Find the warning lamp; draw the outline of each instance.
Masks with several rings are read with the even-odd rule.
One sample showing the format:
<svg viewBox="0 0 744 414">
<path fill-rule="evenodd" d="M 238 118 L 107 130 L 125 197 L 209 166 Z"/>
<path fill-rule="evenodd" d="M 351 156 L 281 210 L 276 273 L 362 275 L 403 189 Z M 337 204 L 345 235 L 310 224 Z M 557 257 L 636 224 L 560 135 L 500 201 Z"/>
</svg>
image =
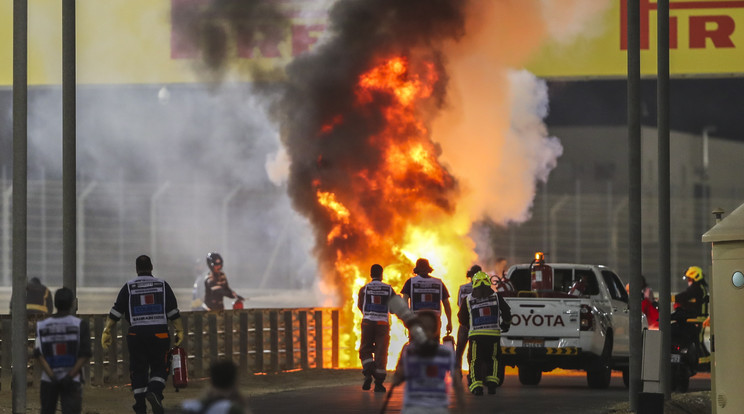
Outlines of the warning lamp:
<svg viewBox="0 0 744 414">
<path fill-rule="evenodd" d="M 535 259 L 533 259 L 537 262 L 543 262 L 544 260 L 544 256 L 543 252 L 536 252 L 535 255 Z"/>
</svg>

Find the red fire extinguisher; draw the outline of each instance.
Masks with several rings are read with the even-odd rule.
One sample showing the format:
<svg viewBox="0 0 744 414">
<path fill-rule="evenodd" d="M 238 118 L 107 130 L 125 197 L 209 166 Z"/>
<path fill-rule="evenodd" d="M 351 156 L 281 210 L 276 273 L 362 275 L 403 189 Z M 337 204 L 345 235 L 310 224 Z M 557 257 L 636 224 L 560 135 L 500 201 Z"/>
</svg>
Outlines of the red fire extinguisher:
<svg viewBox="0 0 744 414">
<path fill-rule="evenodd" d="M 553 291 L 553 275 L 552 268 L 545 264 L 543 252 L 535 252 L 535 258 L 532 263 L 530 268 L 531 276 L 531 290 L 539 292 L 542 291 Z"/>
<path fill-rule="evenodd" d="M 177 393 L 180 388 L 185 388 L 188 384 L 187 354 L 183 348 L 179 346 L 175 346 L 169 350 L 169 354 L 171 361 L 171 371 L 173 380 L 173 384 Z"/>
</svg>

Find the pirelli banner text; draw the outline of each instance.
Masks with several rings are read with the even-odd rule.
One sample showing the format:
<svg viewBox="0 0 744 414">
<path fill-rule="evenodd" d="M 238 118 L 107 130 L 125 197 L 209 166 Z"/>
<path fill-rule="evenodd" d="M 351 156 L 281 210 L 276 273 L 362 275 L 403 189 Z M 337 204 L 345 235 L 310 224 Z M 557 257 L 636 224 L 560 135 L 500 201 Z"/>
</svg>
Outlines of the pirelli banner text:
<svg viewBox="0 0 744 414">
<path fill-rule="evenodd" d="M 196 30 L 184 16 L 193 16 L 213 0 L 76 0 L 77 32 L 77 81 L 82 84 L 183 83 L 200 82 L 200 51 L 188 37 Z M 673 76 L 715 76 L 744 74 L 744 0 L 670 0 L 670 69 Z M 249 81 L 254 68 L 280 78 L 283 66 L 295 56 L 309 51 L 318 44 L 326 29 L 329 0 L 269 0 L 276 4 L 284 18 L 280 24 L 272 28 L 270 22 L 261 22 L 266 26 L 259 36 L 249 33 L 225 33 L 232 39 L 225 52 L 231 64 L 227 75 L 239 81 Z M 526 67 L 537 75 L 546 78 L 579 78 L 624 77 L 627 69 L 626 20 L 628 0 L 596 0 L 610 2 L 604 12 L 592 19 L 583 32 L 569 43 L 548 40 L 534 56 Z M 61 2 L 57 0 L 29 0 L 28 80 L 31 85 L 61 83 L 62 46 L 61 41 Z M 642 74 L 652 76 L 656 71 L 656 1 L 640 0 L 641 20 Z M 1 1 L 0 6 L 0 87 L 12 84 L 13 30 L 13 1 Z"/>
</svg>

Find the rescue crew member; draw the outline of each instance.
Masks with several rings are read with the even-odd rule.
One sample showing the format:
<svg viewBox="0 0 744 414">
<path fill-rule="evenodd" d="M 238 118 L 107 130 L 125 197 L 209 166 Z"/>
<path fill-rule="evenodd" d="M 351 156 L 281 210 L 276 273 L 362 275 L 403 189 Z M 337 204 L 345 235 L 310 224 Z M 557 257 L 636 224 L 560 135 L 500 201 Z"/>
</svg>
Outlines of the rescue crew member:
<svg viewBox="0 0 744 414">
<path fill-rule="evenodd" d="M 129 323 L 127 342 L 130 359 L 130 379 L 135 401 L 133 408 L 135 413 L 147 414 L 145 399 L 149 402 L 155 414 L 163 414 L 162 399 L 168 373 L 167 356 L 170 346 L 170 340 L 168 330 L 168 320 L 173 324 L 175 337 L 173 342 L 177 347 L 183 340 L 183 327 L 175 295 L 167 282 L 152 275 L 153 266 L 150 258 L 144 254 L 136 258 L 137 277 L 127 282 L 121 289 L 111 310 L 101 337 L 101 342 L 104 349 L 108 349 L 112 342 L 111 330 L 117 321 L 124 317 Z"/>
<path fill-rule="evenodd" d="M 441 327 L 441 317 L 437 312 L 426 309 L 418 312 L 417 317 L 429 340 L 437 345 L 433 347 L 426 344 L 417 344 L 412 340 L 403 347 L 397 365 L 394 377 L 394 386 L 406 383 L 401 414 L 442 414 L 449 413 L 449 393 L 448 384 L 453 390 L 456 396 L 458 406 L 462 408 L 462 395 L 461 374 L 454 374 L 462 371 L 455 364 L 455 356 L 450 346 L 439 344 L 439 334 Z M 452 381 L 446 380 L 448 375 Z"/>
<path fill-rule="evenodd" d="M 688 286 L 686 290 L 671 297 L 674 304 L 675 310 L 672 315 L 672 320 L 676 321 L 677 328 L 673 328 L 673 334 L 676 334 L 675 330 L 679 330 L 691 340 L 692 344 L 696 342 L 701 343 L 702 330 L 699 329 L 699 325 L 690 324 L 687 320 L 695 319 L 701 323 L 706 319 L 708 315 L 709 297 L 708 288 L 701 268 L 697 266 L 691 266 L 686 270 L 684 278 L 687 282 Z"/>
<path fill-rule="evenodd" d="M 26 288 L 26 308 L 28 314 L 35 314 L 39 315 L 44 314 L 48 315 L 53 313 L 52 295 L 49 289 L 41 283 L 39 277 L 32 277 L 28 282 Z M 12 303 L 13 299 L 11 298 L 10 310 L 12 314 Z"/>
<path fill-rule="evenodd" d="M 472 276 L 483 269 L 477 264 L 471 267 L 466 273 L 466 278 L 468 279 L 468 283 L 461 285 L 458 292 L 458 309 L 462 309 L 465 299 L 472 291 Z M 460 369 L 462 366 L 462 360 L 464 352 L 467 346 L 468 338 L 468 328 L 460 324 L 458 328 L 456 346 L 456 366 Z"/>
<path fill-rule="evenodd" d="M 223 264 L 223 260 L 220 254 L 215 252 L 211 252 L 206 256 L 206 261 L 209 268 L 209 272 L 204 279 L 205 290 L 204 297 L 204 306 L 206 310 L 224 310 L 224 297 L 233 298 L 243 302 L 244 298 L 231 289 L 229 285 L 225 274 L 222 270 Z"/>
<path fill-rule="evenodd" d="M 381 265 L 373 264 L 370 270 L 371 281 L 359 290 L 357 304 L 359 309 L 363 314 L 361 326 L 361 340 L 359 354 L 363 369 L 364 380 L 362 390 L 370 390 L 373 377 L 375 384 L 374 392 L 385 392 L 386 389 L 383 384 L 387 374 L 386 370 L 390 337 L 389 314 L 388 300 L 396 293 L 390 285 L 382 282 L 383 274 L 383 269 Z"/>
<path fill-rule="evenodd" d="M 503 380 L 499 375 L 501 360 L 500 334 L 509 330 L 511 319 L 511 311 L 509 306 L 499 293 L 493 291 L 490 286 L 490 277 L 483 271 L 476 273 L 473 277 L 473 291 L 465 300 L 465 304 L 458 313 L 458 319 L 461 325 L 469 328 L 468 334 L 470 347 L 469 352 L 469 389 L 474 395 L 483 396 L 483 384 L 487 386 L 489 394 L 494 394 L 497 386 L 501 384 Z"/>
<path fill-rule="evenodd" d="M 450 295 L 446 287 L 440 279 L 430 276 L 432 269 L 427 259 L 419 257 L 413 270 L 415 276 L 408 279 L 405 283 L 401 293 L 404 300 L 408 302 L 410 299 L 410 308 L 415 312 L 427 309 L 435 311 L 441 318 L 441 311 L 443 307 L 447 319 L 446 332 L 448 336 L 452 331 L 452 315 L 449 299 Z"/>
<path fill-rule="evenodd" d="M 56 410 L 58 399 L 61 403 L 61 410 L 63 414 L 78 414 L 82 412 L 82 392 L 81 383 L 83 379 L 81 372 L 82 366 L 87 363 L 92 355 L 91 350 L 90 331 L 88 322 L 70 314 L 74 301 L 74 293 L 68 288 L 64 287 L 55 291 L 54 302 L 58 312 L 47 319 L 37 322 L 34 356 L 39 362 L 42 368 L 42 373 L 40 386 L 41 414 L 54 414 Z"/>
</svg>

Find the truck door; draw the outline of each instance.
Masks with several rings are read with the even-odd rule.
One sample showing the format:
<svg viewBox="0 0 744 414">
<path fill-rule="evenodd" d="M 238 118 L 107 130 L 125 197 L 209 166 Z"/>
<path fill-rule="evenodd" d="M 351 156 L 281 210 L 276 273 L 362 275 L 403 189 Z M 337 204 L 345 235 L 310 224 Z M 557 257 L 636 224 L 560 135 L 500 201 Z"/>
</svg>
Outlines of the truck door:
<svg viewBox="0 0 744 414">
<path fill-rule="evenodd" d="M 622 283 L 617 275 L 608 270 L 602 270 L 602 275 L 611 297 L 614 338 L 613 354 L 625 355 L 629 355 L 629 316 L 628 295 Z"/>
</svg>

